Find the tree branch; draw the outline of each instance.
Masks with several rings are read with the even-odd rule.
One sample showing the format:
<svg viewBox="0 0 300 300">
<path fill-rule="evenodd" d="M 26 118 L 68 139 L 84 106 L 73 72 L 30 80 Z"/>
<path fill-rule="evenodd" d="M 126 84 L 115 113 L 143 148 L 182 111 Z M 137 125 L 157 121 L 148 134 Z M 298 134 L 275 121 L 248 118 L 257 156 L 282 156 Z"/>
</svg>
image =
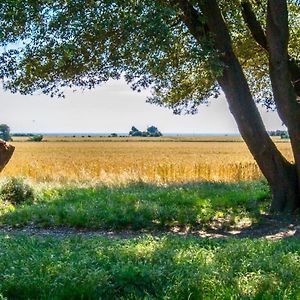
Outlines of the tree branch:
<svg viewBox="0 0 300 300">
<path fill-rule="evenodd" d="M 267 38 L 265 32 L 262 27 L 260 23 L 257 19 L 252 7 L 251 3 L 247 0 L 243 0 L 241 4 L 242 10 L 242 15 L 246 24 L 248 27 L 255 41 L 263 48 L 269 53 Z M 289 72 L 291 76 L 291 80 L 294 88 L 294 90 L 297 96 L 300 97 L 300 67 L 297 62 L 297 61 L 292 58 L 288 54 L 288 64 Z"/>
<path fill-rule="evenodd" d="M 177 5 L 178 5 L 182 12 L 183 12 L 182 19 L 182 20 L 186 25 L 191 33 L 197 41 L 199 41 L 204 37 L 208 36 L 209 31 L 206 23 L 205 22 L 201 22 L 201 19 L 203 19 L 203 17 L 200 12 L 198 12 L 190 2 L 185 0 L 173 0 L 172 2 Z"/>
<path fill-rule="evenodd" d="M 244 2 L 243 0 L 241 4 L 242 8 L 242 14 L 243 18 L 256 42 L 262 47 L 267 50 L 268 49 L 266 36 L 264 31 L 260 23 L 257 19 L 254 13 L 251 5 L 249 1 L 245 0 Z"/>
</svg>

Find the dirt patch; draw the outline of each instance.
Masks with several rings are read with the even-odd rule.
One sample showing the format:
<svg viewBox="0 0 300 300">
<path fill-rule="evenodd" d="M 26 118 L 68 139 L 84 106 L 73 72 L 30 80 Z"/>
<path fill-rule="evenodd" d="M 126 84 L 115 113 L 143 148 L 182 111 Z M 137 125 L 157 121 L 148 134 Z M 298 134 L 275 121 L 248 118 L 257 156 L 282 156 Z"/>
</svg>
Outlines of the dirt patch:
<svg viewBox="0 0 300 300">
<path fill-rule="evenodd" d="M 250 226 L 225 230 L 226 229 L 211 229 L 205 230 L 201 229 L 197 230 L 186 227 L 184 228 L 174 227 L 167 230 L 157 230 L 153 231 L 147 230 L 141 230 L 137 231 L 129 230 L 100 230 L 80 229 L 64 227 L 43 228 L 37 227 L 33 225 L 20 228 L 6 227 L 0 228 L 0 233 L 5 234 L 19 234 L 33 236 L 50 236 L 60 238 L 76 236 L 91 237 L 100 236 L 112 238 L 118 238 L 125 239 L 141 237 L 145 235 L 160 236 L 168 234 L 185 237 L 192 236 L 202 238 L 218 239 L 235 238 L 261 238 L 271 240 L 278 240 L 293 237 L 300 238 L 300 223 L 298 219 L 293 219 L 280 217 L 266 216 L 260 224 L 255 224 Z"/>
</svg>

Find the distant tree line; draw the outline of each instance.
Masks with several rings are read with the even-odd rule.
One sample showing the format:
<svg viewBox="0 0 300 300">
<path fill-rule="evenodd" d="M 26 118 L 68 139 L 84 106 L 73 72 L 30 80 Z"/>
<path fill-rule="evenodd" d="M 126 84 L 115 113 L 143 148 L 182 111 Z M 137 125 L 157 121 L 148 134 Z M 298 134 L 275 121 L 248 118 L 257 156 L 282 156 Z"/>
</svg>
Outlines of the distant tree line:
<svg viewBox="0 0 300 300">
<path fill-rule="evenodd" d="M 0 124 L 0 139 L 4 140 L 5 141 L 12 141 L 12 135 L 10 131 L 10 127 L 6 124 Z M 43 135 L 38 135 L 30 133 L 14 133 L 13 136 L 16 137 L 28 137 L 28 141 L 39 142 L 43 140 Z"/>
<path fill-rule="evenodd" d="M 134 126 L 132 126 L 130 133 L 129 131 L 129 136 L 142 137 L 158 137 L 162 136 L 162 134 L 158 129 L 157 127 L 153 126 L 148 127 L 146 131 L 141 131 Z"/>
<path fill-rule="evenodd" d="M 287 131 L 283 130 L 276 130 L 274 131 L 270 131 L 268 132 L 270 136 L 279 136 L 283 139 L 288 139 L 289 137 L 289 135 Z"/>
<path fill-rule="evenodd" d="M 31 137 L 35 135 L 32 133 L 13 133 L 13 136 L 18 137 Z"/>
</svg>

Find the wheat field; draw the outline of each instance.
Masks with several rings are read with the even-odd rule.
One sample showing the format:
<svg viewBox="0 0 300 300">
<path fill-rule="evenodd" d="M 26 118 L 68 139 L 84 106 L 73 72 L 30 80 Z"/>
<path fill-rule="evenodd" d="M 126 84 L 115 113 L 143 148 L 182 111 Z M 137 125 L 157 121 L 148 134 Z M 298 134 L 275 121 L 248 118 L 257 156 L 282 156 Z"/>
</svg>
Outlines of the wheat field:
<svg viewBox="0 0 300 300">
<path fill-rule="evenodd" d="M 41 182 L 47 182 L 52 181 L 64 183 L 69 181 L 115 183 L 124 183 L 134 181 L 139 181 L 161 183 L 199 181 L 203 180 L 216 181 L 229 181 L 254 180 L 262 178 L 262 174 L 250 154 L 244 142 L 239 139 L 226 137 L 219 139 L 215 137 L 197 138 L 171 138 L 149 139 L 119 138 L 64 138 L 46 137 L 44 142 L 29 142 L 22 140 L 13 142 L 16 148 L 13 158 L 0 176 L 20 176 Z M 290 161 L 292 154 L 289 142 L 277 141 L 277 146 Z"/>
</svg>

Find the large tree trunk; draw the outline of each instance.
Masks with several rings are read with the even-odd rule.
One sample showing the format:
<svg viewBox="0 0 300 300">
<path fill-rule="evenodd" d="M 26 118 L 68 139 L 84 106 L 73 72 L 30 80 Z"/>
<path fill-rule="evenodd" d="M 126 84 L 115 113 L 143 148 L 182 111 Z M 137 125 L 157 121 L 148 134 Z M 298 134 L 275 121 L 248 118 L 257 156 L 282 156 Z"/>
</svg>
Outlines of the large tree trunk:
<svg viewBox="0 0 300 300">
<path fill-rule="evenodd" d="M 1 140 L 0 141 L 0 172 L 1 172 L 9 161 L 12 156 L 15 149 L 15 147 L 11 145 L 10 145 L 5 142 Z"/>
<path fill-rule="evenodd" d="M 300 102 L 300 68 L 299 63 L 288 55 L 288 40 L 289 36 L 288 21 L 288 12 L 286 0 L 269 0 L 267 11 L 267 29 L 266 34 L 257 18 L 249 0 L 242 0 L 242 12 L 244 19 L 256 42 L 267 51 L 269 59 L 269 66 L 274 98 L 279 115 L 282 120 L 288 127 L 289 133 L 298 174 L 300 174 Z"/>
<path fill-rule="evenodd" d="M 214 39 L 214 47 L 220 54 L 220 58 L 224 66 L 223 72 L 218 81 L 224 92 L 229 105 L 230 110 L 236 121 L 241 134 L 249 149 L 267 180 L 272 190 L 273 198 L 271 207 L 273 211 L 292 211 L 299 207 L 299 199 L 298 178 L 296 168 L 283 157 L 269 136 L 265 128 L 262 120 L 252 96 L 241 66 L 233 51 L 230 35 L 216 0 L 202 0 L 199 4 L 206 21 L 205 25 L 200 23 L 200 19 L 196 17 L 197 11 L 187 4 L 189 1 L 177 0 L 184 13 L 184 20 L 190 31 L 200 43 L 207 37 Z"/>
<path fill-rule="evenodd" d="M 297 100 L 297 91 L 293 83 L 293 73 L 291 71 L 290 63 L 288 55 L 288 41 L 289 37 L 288 26 L 288 12 L 286 0 L 268 0 L 267 23 L 267 39 L 269 56 L 270 74 L 274 98 L 279 115 L 288 128 L 290 138 L 296 165 L 297 173 L 300 174 L 300 104 Z M 300 187 L 300 177 L 298 177 L 299 183 Z"/>
</svg>

